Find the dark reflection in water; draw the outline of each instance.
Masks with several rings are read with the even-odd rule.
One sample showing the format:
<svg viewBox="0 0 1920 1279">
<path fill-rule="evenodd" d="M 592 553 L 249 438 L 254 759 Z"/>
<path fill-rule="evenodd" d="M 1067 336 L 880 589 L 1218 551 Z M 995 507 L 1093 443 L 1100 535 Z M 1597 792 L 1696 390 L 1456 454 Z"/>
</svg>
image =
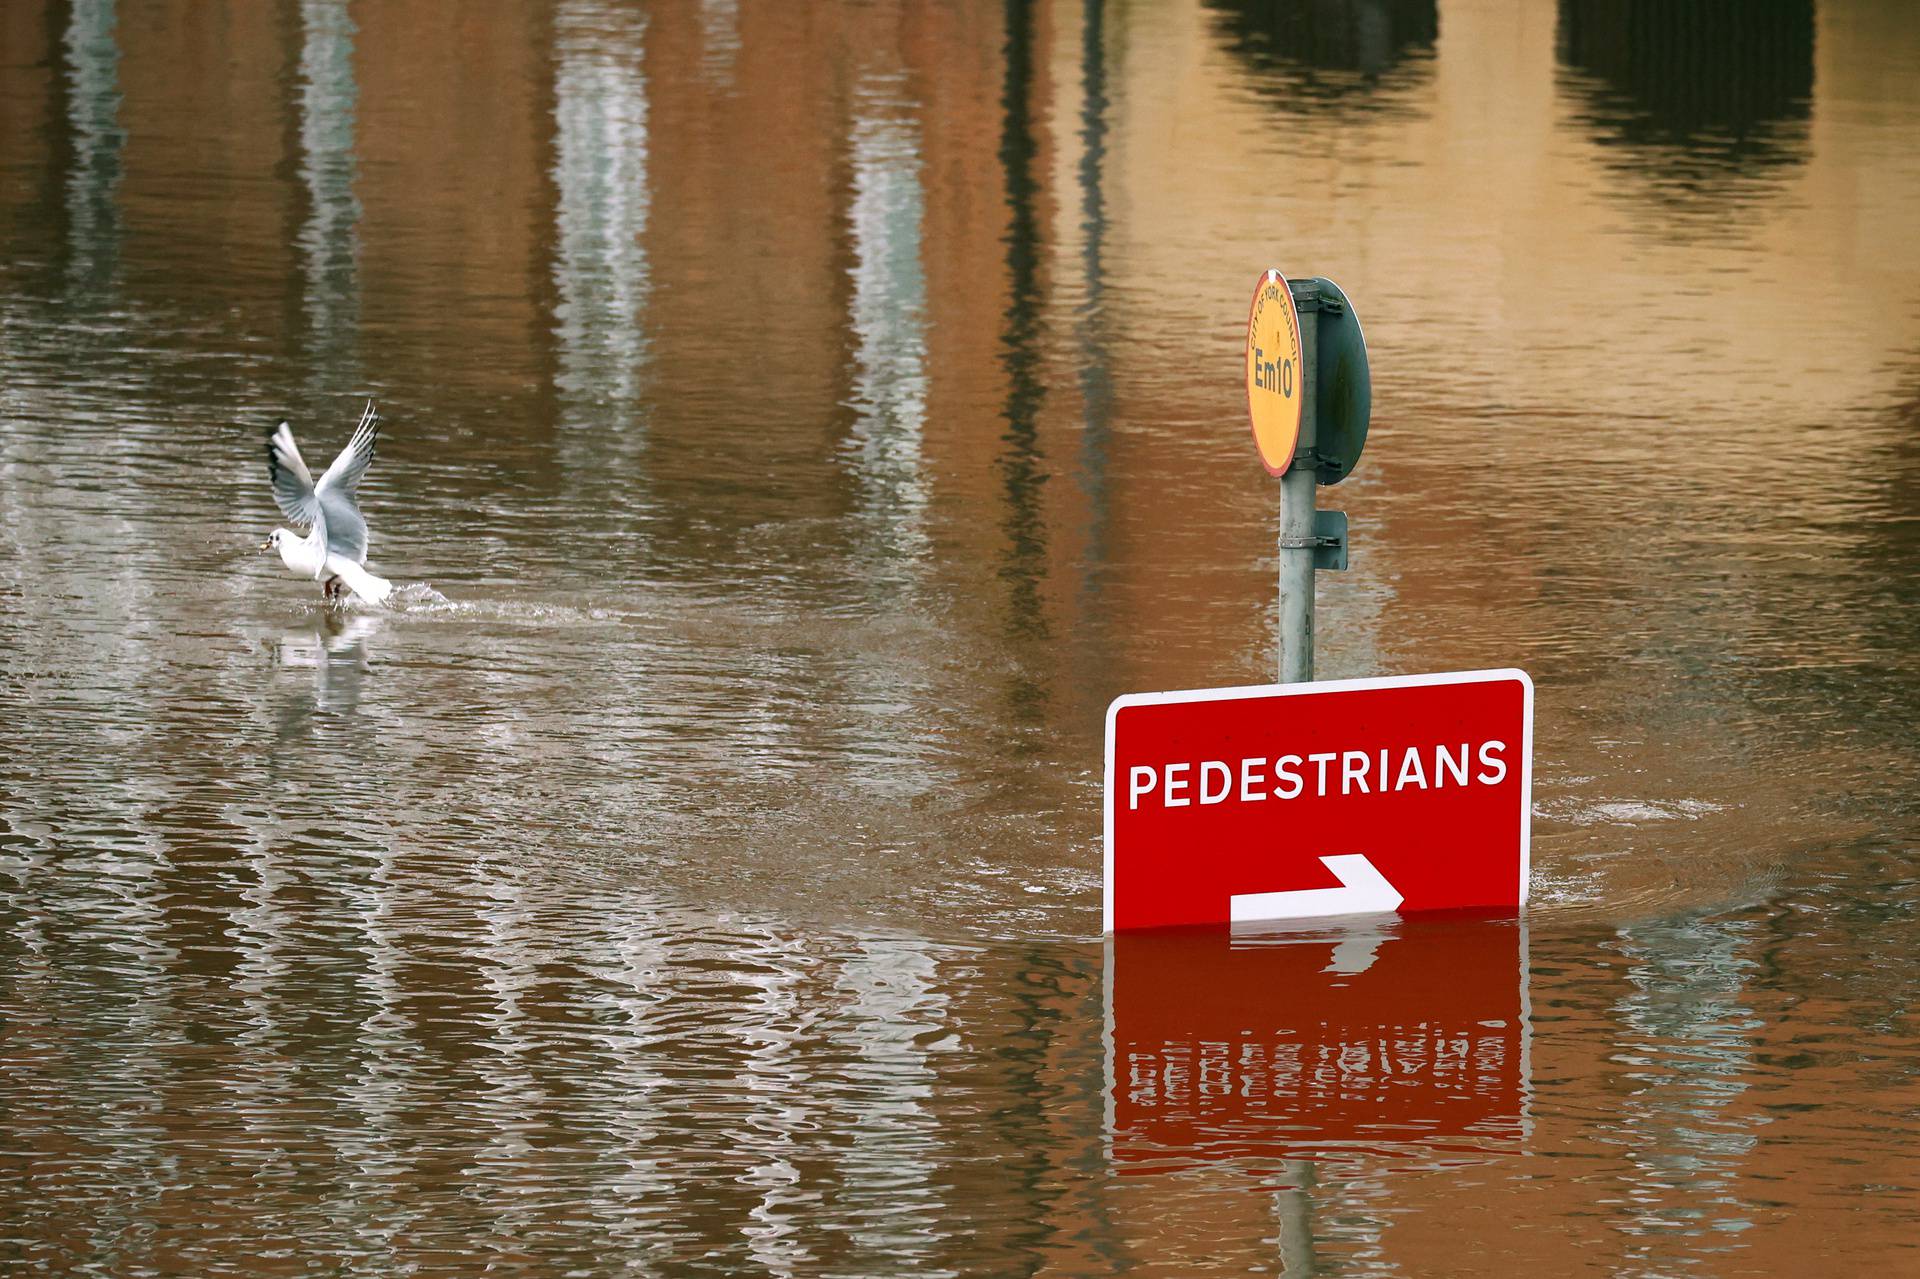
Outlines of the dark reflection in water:
<svg viewBox="0 0 1920 1279">
<path fill-rule="evenodd" d="M 1616 155 L 1616 162 L 1661 198 L 1724 218 L 1727 184 L 1779 181 L 1777 170 L 1804 162 L 1814 74 L 1814 0 L 1717 0 L 1679 5 L 1650 0 L 1559 0 L 1558 57 L 1569 72 L 1564 84 L 1577 101 L 1581 122 Z"/>
<path fill-rule="evenodd" d="M 1108 222 L 1105 176 L 1109 131 L 1108 30 L 1105 0 L 1088 0 L 1081 38 L 1081 101 L 1079 137 L 1082 149 L 1079 167 L 1082 291 L 1075 325 L 1081 348 L 1079 383 L 1083 408 L 1079 480 L 1088 500 L 1081 608 L 1087 615 L 1099 611 L 1102 572 L 1112 557 L 1112 493 L 1108 471 L 1111 464 L 1114 400 L 1110 323 L 1106 314 L 1108 286 L 1105 259 Z"/>
<path fill-rule="evenodd" d="M 354 146 L 355 110 L 358 90 L 353 71 L 354 27 L 345 0 L 302 0 L 299 12 L 299 153 L 306 212 L 296 237 L 304 264 L 304 343 L 320 376 L 309 389 L 314 396 L 351 394 L 357 385 L 359 326 L 358 227 L 361 209 L 354 192 L 357 165 Z"/>
<path fill-rule="evenodd" d="M 67 145 L 71 150 L 64 207 L 67 285 L 79 297 L 103 297 L 117 274 L 122 226 L 117 198 L 127 131 L 121 126 L 116 0 L 72 0 L 62 44 Z"/>
<path fill-rule="evenodd" d="M 1005 80 L 1001 98 L 1002 126 L 999 154 L 1009 219 L 1003 237 L 1008 294 L 1000 352 L 1007 382 L 1002 440 L 1005 446 L 999 461 L 1005 491 L 1007 548 L 1000 574 L 1008 585 L 1011 634 L 1042 642 L 1050 634 L 1040 598 L 1040 581 L 1047 571 L 1047 544 L 1041 489 L 1050 472 L 1038 441 L 1038 416 L 1047 392 L 1040 374 L 1041 311 L 1039 193 L 1033 112 L 1036 15 L 1026 0 L 1009 0 L 1005 7 Z M 1031 692 L 1016 699 L 1024 704 L 1034 699 Z"/>
<path fill-rule="evenodd" d="M 1913 209 L 1920 200 L 1920 27 L 1899 5 L 1822 0 L 1815 47 L 1805 6 L 1676 10 L 1427 5 L 788 5 L 580 0 L 521 6 L 154 0 L 0 7 L 0 1267 L 64 1275 L 553 1274 L 1900 1273 L 1915 1235 L 1920 778 L 1920 520 Z M 1378 409 L 1367 460 L 1340 492 L 1360 534 L 1353 572 L 1321 586 L 1327 675 L 1525 665 L 1540 689 L 1531 915 L 1260 938 L 1098 940 L 1101 711 L 1118 692 L 1256 681 L 1271 672 L 1273 492 L 1248 451 L 1234 355 L 1254 274 L 1297 262 L 1340 279 L 1368 321 Z M 328 613 L 254 548 L 278 519 L 260 470 L 259 429 L 285 410 L 324 454 L 374 393 L 391 423 L 365 489 L 376 568 L 406 588 L 394 609 Z M 1620 185 L 1637 206 L 1767 233 L 1692 239 L 1618 214 Z M 1274 126 L 1280 94 L 1318 130 L 1312 147 Z"/>
<path fill-rule="evenodd" d="M 1399 94 L 1430 72 L 1439 19 L 1433 0 L 1207 0 L 1226 45 L 1256 73 L 1258 89 L 1288 111 L 1351 114 L 1391 109 Z"/>
</svg>

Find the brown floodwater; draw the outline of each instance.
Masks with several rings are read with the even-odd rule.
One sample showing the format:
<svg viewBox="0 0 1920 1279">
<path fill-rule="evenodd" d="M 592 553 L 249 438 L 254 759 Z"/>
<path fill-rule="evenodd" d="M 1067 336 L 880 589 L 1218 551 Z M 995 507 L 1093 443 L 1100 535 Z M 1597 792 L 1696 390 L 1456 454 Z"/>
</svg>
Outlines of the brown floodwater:
<svg viewBox="0 0 1920 1279">
<path fill-rule="evenodd" d="M 1312 0 L 972 5 L 243 0 L 11 0 L 0 8 L 0 1266 L 56 1275 L 1874 1274 L 1920 1269 L 1920 58 L 1920 19 L 1898 0 Z M 1277 489 L 1254 458 L 1238 362 L 1250 291 L 1265 267 L 1338 280 L 1367 328 L 1375 402 L 1367 457 L 1324 501 L 1352 517 L 1352 570 L 1320 581 L 1322 677 L 1522 666 L 1537 684 L 1532 900 L 1524 920 L 1377 921 L 1286 935 L 1100 937 L 1102 714 L 1117 694 L 1270 680 L 1275 662 Z M 395 607 L 334 612 L 256 547 L 275 525 L 261 434 L 287 413 L 313 459 L 336 449 L 369 395 L 387 424 L 362 496 Z"/>
</svg>

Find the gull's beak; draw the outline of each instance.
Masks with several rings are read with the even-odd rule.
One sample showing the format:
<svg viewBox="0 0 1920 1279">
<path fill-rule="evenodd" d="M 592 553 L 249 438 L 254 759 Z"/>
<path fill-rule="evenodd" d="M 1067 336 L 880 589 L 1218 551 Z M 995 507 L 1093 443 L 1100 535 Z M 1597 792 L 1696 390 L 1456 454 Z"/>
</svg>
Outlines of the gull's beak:
<svg viewBox="0 0 1920 1279">
<path fill-rule="evenodd" d="M 271 537 L 261 543 L 260 544 L 258 549 L 264 551 L 272 548 L 273 544 Z"/>
</svg>

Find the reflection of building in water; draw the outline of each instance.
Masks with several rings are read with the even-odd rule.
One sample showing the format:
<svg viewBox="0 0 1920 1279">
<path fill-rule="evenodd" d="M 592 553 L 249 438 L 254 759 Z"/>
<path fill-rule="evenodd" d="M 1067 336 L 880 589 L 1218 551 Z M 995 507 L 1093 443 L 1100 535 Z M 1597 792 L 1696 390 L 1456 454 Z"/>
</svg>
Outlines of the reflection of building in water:
<svg viewBox="0 0 1920 1279">
<path fill-rule="evenodd" d="M 893 70 L 864 78 L 853 90 L 850 148 L 851 187 L 847 217 L 852 249 L 850 319 L 854 345 L 848 403 L 854 415 L 843 454 L 854 483 L 856 589 L 875 607 L 909 607 L 922 582 L 931 548 L 927 532 L 929 492 L 923 446 L 928 382 L 926 280 L 922 259 L 924 204 L 918 121 L 902 75 Z M 862 686 L 851 700 L 860 710 L 855 752 L 867 785 L 897 795 L 921 794 L 935 784 L 925 765 L 929 744 L 914 690 L 926 675 L 922 665 L 889 652 L 849 655 L 851 679 Z"/>
<path fill-rule="evenodd" d="M 303 0 L 301 7 L 299 126 L 301 174 L 309 209 L 298 239 L 304 264 L 306 313 L 312 365 L 327 380 L 316 392 L 344 393 L 359 383 L 353 364 L 358 332 L 358 285 L 357 270 L 359 206 L 353 188 L 355 177 L 355 114 L 358 91 L 353 68 L 354 27 L 345 0 Z"/>
<path fill-rule="evenodd" d="M 870 937 L 857 944 L 836 969 L 836 986 L 850 1000 L 844 1009 L 855 1054 L 844 1068 L 853 1086 L 835 1092 L 843 1113 L 835 1128 L 847 1133 L 842 1182 L 855 1243 L 876 1256 L 906 1255 L 945 1234 L 953 1217 L 939 1186 L 942 1122 L 934 1106 L 935 1077 L 929 1041 L 939 1040 L 950 1016 L 947 997 L 936 988 L 938 969 L 935 955 L 926 942 L 904 937 Z"/>
<path fill-rule="evenodd" d="M 441 383 L 505 395 L 525 395 L 527 335 L 546 328 L 547 227 L 549 125 L 542 109 L 550 80 L 549 17 L 537 6 L 503 6 L 482 17 L 466 5 L 355 5 L 358 96 L 358 193 L 363 210 L 360 262 L 363 320 L 370 330 L 399 331 L 414 361 L 429 357 L 442 365 Z M 395 382 L 413 383 L 416 369 L 392 369 Z M 458 324 L 449 323 L 448 306 L 461 307 Z"/>
<path fill-rule="evenodd" d="M 1043 169 L 1038 154 L 1040 123 L 1035 117 L 1035 64 L 1042 52 L 1030 5 L 1016 2 L 1006 5 L 1000 158 L 1009 225 L 1002 239 L 1009 291 L 1001 332 L 1000 361 L 1006 376 L 1000 468 L 1006 512 L 1001 526 L 1007 538 L 999 572 L 1009 592 L 1009 628 L 1014 635 L 1044 640 L 1051 632 L 1043 606 L 1042 584 L 1048 576 L 1048 529 L 1041 491 L 1049 472 L 1038 423 L 1047 388 L 1040 374 L 1044 300 L 1041 266 L 1045 243 L 1038 214 Z"/>
<path fill-rule="evenodd" d="M 1763 1026 L 1744 996 L 1758 965 L 1747 954 L 1750 924 L 1730 919 L 1684 919 L 1623 929 L 1618 946 L 1631 964 L 1632 991 L 1617 1006 L 1626 1060 L 1633 1063 L 1613 1127 L 1614 1138 L 1626 1147 L 1628 1191 L 1616 1209 L 1616 1229 L 1639 1242 L 1631 1246 L 1636 1260 L 1651 1269 L 1698 1262 L 1693 1245 L 1664 1241 L 1669 1237 L 1718 1240 L 1752 1225 L 1752 1207 L 1736 1194 L 1736 1183 L 1757 1143 L 1755 1128 L 1767 1118 L 1738 1106 L 1754 1072 L 1755 1036 Z"/>
<path fill-rule="evenodd" d="M 921 259 L 922 197 L 918 131 L 896 79 L 864 82 L 856 88 L 852 143 L 852 199 L 848 213 L 854 258 L 850 322 L 854 335 L 851 457 L 860 492 L 858 513 L 866 528 L 860 542 L 868 587 L 902 587 L 903 566 L 909 570 L 929 552 L 925 523 L 928 498 L 921 457 L 926 408 L 926 284 Z"/>
<path fill-rule="evenodd" d="M 130 308 L 158 307 L 174 317 L 195 316 L 270 342 L 273 350 L 299 316 L 303 287 L 297 230 L 304 217 L 305 192 L 299 182 L 299 86 L 295 77 L 304 33 L 287 6 L 227 4 L 125 5 L 120 14 L 122 121 L 128 135 L 120 203 L 129 249 L 123 268 L 125 300 Z M 209 344 L 231 359 L 230 339 Z"/>
<path fill-rule="evenodd" d="M 1079 191 L 1081 280 L 1076 325 L 1082 418 L 1078 480 L 1087 502 L 1087 550 L 1081 558 L 1081 610 L 1098 613 L 1101 576 L 1107 565 L 1112 514 L 1108 479 L 1114 406 L 1110 323 L 1105 311 L 1108 220 L 1104 175 L 1109 135 L 1108 64 L 1104 0 L 1086 0 L 1080 40 L 1080 121 L 1077 139 L 1081 151 L 1074 172 Z"/>
<path fill-rule="evenodd" d="M 739 14 L 739 0 L 700 0 L 700 21 L 703 38 L 701 69 L 708 79 L 718 87 L 731 88 L 734 80 L 734 63 L 741 46 Z"/>
<path fill-rule="evenodd" d="M 1255 72 L 1257 87 L 1292 111 L 1375 112 L 1393 103 L 1394 93 L 1428 74 L 1438 29 L 1435 0 L 1208 0 L 1226 46 Z"/>
<path fill-rule="evenodd" d="M 729 1028 L 738 1076 L 747 1083 L 748 1101 L 739 1125 L 726 1138 L 737 1145 L 748 1167 L 736 1177 L 742 1197 L 730 1204 L 755 1267 L 778 1279 L 788 1279 L 817 1263 L 816 1245 L 802 1236 L 797 1224 L 807 1216 L 810 1196 L 801 1172 L 807 1161 L 806 1134 L 818 1127 L 816 1100 L 800 1085 L 801 1029 L 820 990 L 806 969 L 801 945 L 789 939 L 760 934 L 750 944 L 756 964 L 740 974 L 741 995 L 736 1006 L 737 1023 Z"/>
<path fill-rule="evenodd" d="M 818 518 L 841 507 L 840 468 L 815 432 L 784 429 L 796 404 L 838 403 L 845 391 L 847 334 L 844 192 L 839 181 L 846 93 L 826 39 L 837 29 L 802 6 L 756 6 L 734 57 L 739 93 L 716 93 L 708 81 L 685 70 L 700 66 L 711 34 L 693 6 L 663 6 L 649 13 L 646 30 L 646 172 L 651 191 L 646 216 L 649 423 L 644 464 L 652 482 L 675 490 L 683 506 L 657 536 L 656 557 L 664 564 L 711 555 L 716 526 L 754 522 L 777 509 L 785 519 Z M 735 499 L 748 488 L 767 508 Z"/>
<path fill-rule="evenodd" d="M 58 88 L 65 74 L 64 31 L 47 5 L 0 4 L 0 60 L 0 250 L 7 252 L 9 274 L 16 282 L 10 293 L 20 293 L 19 274 L 25 263 L 53 256 L 44 247 L 60 234 L 65 196 L 62 167 L 55 155 L 70 124 L 65 122 L 65 94 Z"/>
<path fill-rule="evenodd" d="M 120 232 L 118 197 L 125 132 L 119 121 L 121 100 L 115 0 L 75 0 L 63 44 L 67 61 L 67 114 L 73 151 L 67 186 L 68 284 L 77 291 L 90 292 L 106 288 L 118 265 Z"/>
<path fill-rule="evenodd" d="M 1578 102 L 1579 118 L 1602 145 L 1615 148 L 1618 166 L 1636 171 L 1653 191 L 1669 199 L 1710 197 L 1715 214 L 1724 215 L 1727 183 L 1763 177 L 1767 170 L 1804 160 L 1814 72 L 1814 8 L 1812 0 L 1714 0 L 1678 5 L 1652 0 L 1560 0 L 1557 42 L 1565 89 Z"/>
<path fill-rule="evenodd" d="M 651 268 L 646 237 L 651 203 L 649 88 L 644 65 L 649 24 L 642 10 L 604 0 L 567 0 L 554 15 L 552 183 L 553 187 L 552 322 L 557 461 L 576 486 L 596 493 L 596 503 L 583 517 L 601 522 L 602 544 L 621 560 L 635 560 L 646 543 L 635 538 L 638 517 L 651 508 L 652 489 L 641 454 L 646 444 Z"/>
<path fill-rule="evenodd" d="M 553 275 L 558 294 L 553 325 L 559 342 L 558 386 L 565 426 L 633 426 L 638 406 L 647 347 L 641 322 L 650 282 L 644 238 L 649 204 L 647 85 L 643 69 L 645 19 L 633 10 L 574 0 L 556 13 L 554 91 L 555 140 L 552 176 L 557 198 Z"/>
</svg>

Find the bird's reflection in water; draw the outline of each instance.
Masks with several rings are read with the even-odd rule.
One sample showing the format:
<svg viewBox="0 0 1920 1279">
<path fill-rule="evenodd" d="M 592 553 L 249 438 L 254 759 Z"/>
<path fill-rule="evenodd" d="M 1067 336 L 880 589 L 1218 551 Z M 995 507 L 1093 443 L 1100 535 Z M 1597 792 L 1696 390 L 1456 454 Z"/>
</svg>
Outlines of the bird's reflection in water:
<svg viewBox="0 0 1920 1279">
<path fill-rule="evenodd" d="M 358 709 L 364 677 L 371 666 L 367 641 L 381 629 L 384 619 L 374 615 L 337 610 L 317 611 L 304 625 L 287 627 L 274 642 L 273 649 L 278 667 L 312 670 L 312 698 L 296 697 L 283 701 L 278 715 L 281 737 L 299 734 L 314 715 L 350 715 Z"/>
</svg>

